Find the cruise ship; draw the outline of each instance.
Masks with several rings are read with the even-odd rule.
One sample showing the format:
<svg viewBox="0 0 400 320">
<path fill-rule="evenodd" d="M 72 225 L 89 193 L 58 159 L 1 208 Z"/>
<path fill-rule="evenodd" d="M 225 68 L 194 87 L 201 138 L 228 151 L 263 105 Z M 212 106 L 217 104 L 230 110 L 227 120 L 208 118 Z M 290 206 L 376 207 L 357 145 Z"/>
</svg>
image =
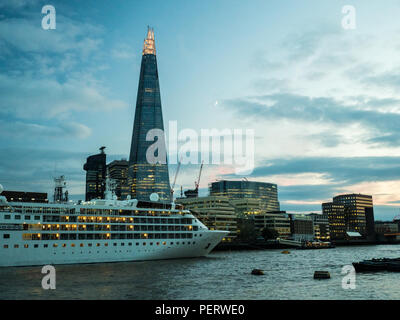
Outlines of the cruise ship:
<svg viewBox="0 0 400 320">
<path fill-rule="evenodd" d="M 228 233 L 228 231 L 210 230 L 189 211 L 174 203 L 162 203 L 158 201 L 139 201 L 135 199 L 117 200 L 113 192 L 106 189 L 105 198 L 86 202 L 48 203 L 9 202 L 1 195 L 2 189 L 0 184 L 0 266 L 24 266 L 135 261 L 183 258 L 206 256 Z"/>
</svg>

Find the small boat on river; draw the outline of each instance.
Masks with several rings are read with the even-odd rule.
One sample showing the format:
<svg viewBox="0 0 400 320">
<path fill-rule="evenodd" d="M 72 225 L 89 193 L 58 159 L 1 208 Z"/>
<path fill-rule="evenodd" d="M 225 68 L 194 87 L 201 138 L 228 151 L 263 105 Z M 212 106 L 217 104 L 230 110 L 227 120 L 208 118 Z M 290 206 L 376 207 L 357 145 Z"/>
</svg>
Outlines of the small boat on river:
<svg viewBox="0 0 400 320">
<path fill-rule="evenodd" d="M 382 258 L 378 259 L 364 260 L 360 262 L 354 262 L 353 265 L 357 273 L 358 272 L 368 272 L 385 271 L 400 272 L 400 258 L 396 258 L 392 259 L 388 258 Z"/>
</svg>

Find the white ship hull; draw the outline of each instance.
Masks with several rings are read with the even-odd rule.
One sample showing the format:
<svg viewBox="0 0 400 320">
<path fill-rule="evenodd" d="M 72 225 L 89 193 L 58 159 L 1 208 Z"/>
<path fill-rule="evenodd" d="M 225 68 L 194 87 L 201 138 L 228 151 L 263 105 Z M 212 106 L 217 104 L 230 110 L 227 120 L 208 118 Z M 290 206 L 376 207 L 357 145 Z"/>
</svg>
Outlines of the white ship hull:
<svg viewBox="0 0 400 320">
<path fill-rule="evenodd" d="M 72 204 L 6 203 L 0 204 L 0 267 L 90 263 L 155 260 L 183 258 L 206 256 L 229 232 L 228 231 L 210 230 L 188 211 L 170 204 L 170 208 L 158 207 L 152 203 L 141 203 L 139 207 L 136 200 L 125 201 L 127 202 L 99 200 L 78 205 Z"/>
<path fill-rule="evenodd" d="M 113 262 L 155 260 L 185 258 L 199 257 L 206 256 L 222 239 L 229 232 L 223 231 L 204 231 L 201 238 L 194 241 L 172 242 L 167 239 L 160 239 L 150 245 L 151 241 L 138 239 L 126 240 L 117 240 L 79 241 L 83 247 L 77 246 L 71 247 L 71 243 L 77 243 L 78 241 L 66 241 L 66 247 L 53 247 L 53 243 L 59 243 L 59 241 L 48 241 L 48 247 L 44 248 L 40 241 L 31 241 L 28 248 L 24 248 L 24 241 L 12 243 L 18 245 L 18 249 L 13 247 L 6 250 L 0 250 L 0 267 L 13 266 L 23 266 L 46 265 L 69 264 Z M 36 243 L 38 248 L 33 248 Z M 162 242 L 166 242 L 165 246 Z M 89 247 L 89 243 L 93 244 Z M 108 246 L 104 245 L 108 242 Z"/>
</svg>

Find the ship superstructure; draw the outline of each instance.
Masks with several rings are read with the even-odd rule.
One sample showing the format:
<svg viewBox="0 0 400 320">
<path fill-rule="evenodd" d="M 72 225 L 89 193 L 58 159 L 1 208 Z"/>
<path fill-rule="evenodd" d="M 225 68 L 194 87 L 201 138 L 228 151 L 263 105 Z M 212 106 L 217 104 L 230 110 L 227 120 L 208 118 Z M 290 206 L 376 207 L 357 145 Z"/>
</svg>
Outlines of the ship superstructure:
<svg viewBox="0 0 400 320">
<path fill-rule="evenodd" d="M 132 199 L 119 201 L 111 194 L 107 199 L 78 203 L 34 203 L 8 202 L 4 199 L 0 199 L 0 266 L 16 266 L 85 263 L 150 260 L 205 256 L 227 235 L 226 231 L 211 231 L 189 212 L 178 205 Z"/>
</svg>

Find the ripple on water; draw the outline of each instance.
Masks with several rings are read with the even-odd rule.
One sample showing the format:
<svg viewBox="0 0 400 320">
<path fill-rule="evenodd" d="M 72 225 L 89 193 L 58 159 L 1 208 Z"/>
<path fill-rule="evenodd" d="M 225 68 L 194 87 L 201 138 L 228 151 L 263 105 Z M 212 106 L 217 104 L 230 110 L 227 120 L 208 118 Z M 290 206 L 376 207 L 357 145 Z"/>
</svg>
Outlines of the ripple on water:
<svg viewBox="0 0 400 320">
<path fill-rule="evenodd" d="M 400 299 L 400 293 L 398 289 L 398 273 L 385 272 L 360 274 L 356 274 L 356 289 L 343 290 L 342 285 L 342 267 L 355 261 L 377 257 L 400 257 L 400 246 L 394 245 L 379 246 L 340 247 L 327 250 L 294 250 L 289 254 L 282 254 L 280 250 L 214 252 L 206 258 L 124 263 L 114 263 L 56 266 L 57 276 L 57 290 L 42 290 L 41 285 L 41 267 L 0 268 L 0 299 L 279 299 Z M 331 280 L 313 280 L 314 270 L 328 270 L 331 274 Z M 255 267 L 264 270 L 265 276 L 255 276 L 250 274 Z"/>
</svg>

